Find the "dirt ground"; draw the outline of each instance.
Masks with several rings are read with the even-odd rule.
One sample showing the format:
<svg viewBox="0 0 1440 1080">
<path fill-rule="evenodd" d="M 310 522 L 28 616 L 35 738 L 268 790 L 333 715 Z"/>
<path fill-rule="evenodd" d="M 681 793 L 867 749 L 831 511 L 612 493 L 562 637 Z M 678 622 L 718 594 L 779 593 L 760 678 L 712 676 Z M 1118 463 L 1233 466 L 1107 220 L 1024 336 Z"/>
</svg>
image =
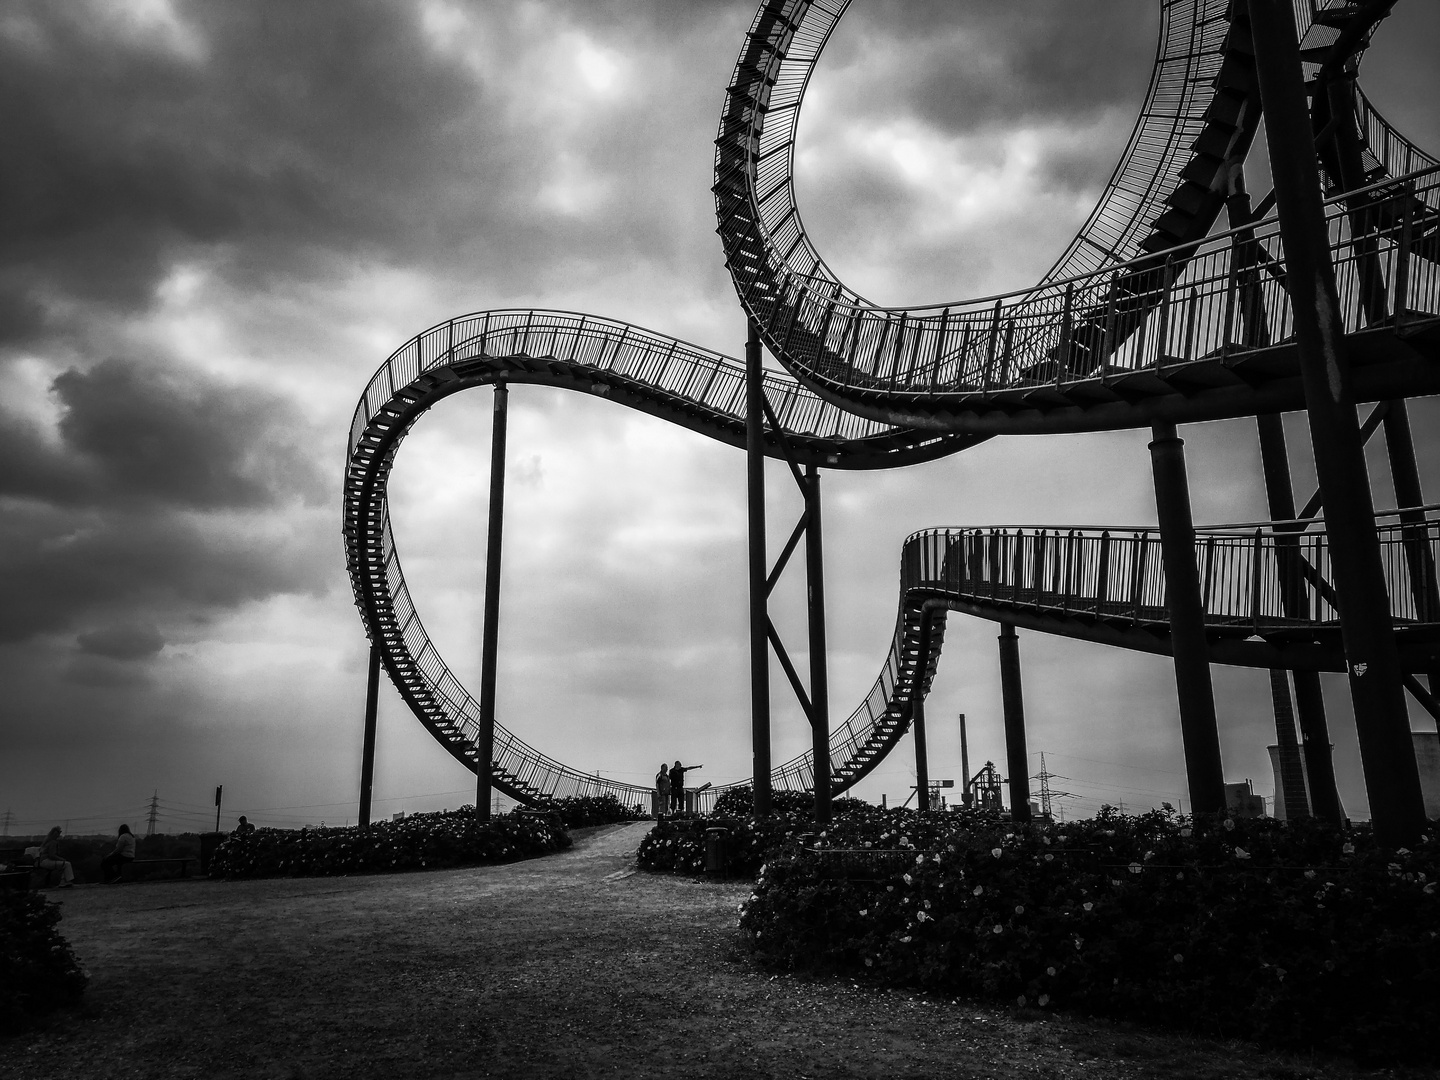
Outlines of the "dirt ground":
<svg viewBox="0 0 1440 1080">
<path fill-rule="evenodd" d="M 0 1043 L 0 1078 L 316 1078 L 501 1077 L 774 1078 L 910 1077 L 1171 1078 L 1347 1078 L 1366 1075 L 1341 1063 L 1271 1054 L 1240 1045 L 1168 1037 L 1125 1027 L 857 986 L 846 980 L 815 982 L 763 973 L 734 946 L 736 907 L 748 892 L 746 883 L 711 883 L 634 872 L 634 853 L 647 823 L 581 830 L 570 852 L 513 865 L 388 876 L 227 882 L 199 881 L 84 887 L 49 894 L 65 905 L 61 927 L 92 977 L 82 1009 L 59 1015 L 46 1030 Z"/>
</svg>

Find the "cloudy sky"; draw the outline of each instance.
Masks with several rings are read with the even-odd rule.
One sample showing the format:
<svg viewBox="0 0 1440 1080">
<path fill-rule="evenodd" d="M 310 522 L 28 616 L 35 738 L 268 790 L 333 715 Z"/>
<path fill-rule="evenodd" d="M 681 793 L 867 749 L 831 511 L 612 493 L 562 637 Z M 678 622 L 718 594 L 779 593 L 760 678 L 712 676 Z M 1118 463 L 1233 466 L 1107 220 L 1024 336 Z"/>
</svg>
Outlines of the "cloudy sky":
<svg viewBox="0 0 1440 1080">
<path fill-rule="evenodd" d="M 416 332 L 461 312 L 530 305 L 605 314 L 736 355 L 744 328 L 715 235 L 709 180 L 719 105 L 753 7 L 745 0 L 348 3 L 16 0 L 0 9 L 0 238 L 0 809 L 18 832 L 57 822 L 109 832 L 159 793 L 164 828 L 201 826 L 222 783 L 227 811 L 275 824 L 354 820 L 367 649 L 344 572 L 338 500 L 349 413 L 374 367 Z M 1088 212 L 1126 139 L 1147 81 L 1157 21 L 1152 0 L 990 3 L 857 0 L 833 39 L 807 98 L 798 155 L 801 207 L 820 248 L 848 283 L 883 303 L 941 301 L 1026 285 L 1044 271 Z M 598 399 L 521 386 L 512 392 L 499 704 L 503 724 L 575 767 L 643 783 L 663 759 L 697 761 L 717 784 L 749 775 L 743 454 Z M 993 441 L 949 460 L 882 475 L 825 475 L 831 694 L 837 721 L 869 690 L 894 628 L 899 548 L 908 532 L 939 524 L 1146 524 L 1154 520 L 1145 432 Z M 1085 814 L 1106 800 L 1138 807 L 1186 798 L 1169 661 L 1021 632 L 1031 743 Z M 397 543 L 425 622 L 459 676 L 479 675 L 490 393 L 447 399 L 407 439 L 391 484 Z M 969 714 L 972 766 L 1002 755 L 994 625 L 953 616 L 930 709 L 932 776 L 959 776 L 958 712 Z M 1364 80 L 1379 108 L 1425 146 L 1440 147 L 1437 7 L 1407 0 L 1377 37 Z M 377 812 L 453 807 L 473 798 L 473 778 L 431 740 L 387 685 L 381 696 Z M 1251 520 L 1265 515 L 1252 422 L 1185 429 L 1198 521 Z M 1268 683 L 1263 673 L 1216 668 L 1227 773 L 1270 794 Z M 1345 805 L 1366 814 L 1344 686 L 1327 684 Z M 902 800 L 915 780 L 909 739 L 856 794 Z M 810 739 L 776 669 L 775 758 L 788 758 Z M 782 469 L 771 469 L 770 516 L 777 549 L 799 507 Z M 1412 414 L 1433 499 L 1440 410 L 1425 401 Z M 781 589 L 776 623 L 802 654 L 804 617 L 795 583 Z M 1304 427 L 1292 421 L 1292 453 L 1304 473 Z M 1390 506 L 1388 475 L 1375 468 L 1376 501 Z"/>
</svg>

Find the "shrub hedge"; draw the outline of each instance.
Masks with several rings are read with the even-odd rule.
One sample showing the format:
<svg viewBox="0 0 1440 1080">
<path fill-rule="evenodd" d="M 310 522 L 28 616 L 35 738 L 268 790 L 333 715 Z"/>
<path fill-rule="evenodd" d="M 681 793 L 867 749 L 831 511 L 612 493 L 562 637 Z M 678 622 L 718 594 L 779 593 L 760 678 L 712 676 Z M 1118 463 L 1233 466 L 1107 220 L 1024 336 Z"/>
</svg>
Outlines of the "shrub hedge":
<svg viewBox="0 0 1440 1080">
<path fill-rule="evenodd" d="M 43 1015 L 63 1006 L 78 1003 L 87 981 L 87 976 L 77 961 L 69 944 L 59 932 L 60 907 L 35 892 L 0 892 L 0 1034 L 14 1034 L 33 1026 Z"/>
<path fill-rule="evenodd" d="M 586 796 L 568 797 L 554 800 L 553 806 L 565 828 L 577 828 L 638 820 L 647 816 L 643 806 L 626 807 L 613 793 L 599 796 Z"/>
<path fill-rule="evenodd" d="M 1062 1008 L 1292 1047 L 1322 1048 L 1368 1060 L 1440 1061 L 1431 1026 L 1440 1000 L 1440 839 L 1431 833 L 1414 849 L 1386 850 L 1365 831 L 1347 832 L 1312 821 L 1190 819 L 1165 810 L 1131 818 L 1108 809 L 1092 820 L 1024 827 L 980 812 L 923 815 L 878 811 L 839 818 L 805 850 L 794 840 L 798 822 L 748 822 L 740 835 L 767 838 L 768 852 L 751 897 L 741 906 L 740 926 L 759 960 L 775 968 L 841 972 L 892 985 L 918 986 L 1046 1008 Z M 668 850 L 691 845 L 689 832 L 673 838 Z"/>
<path fill-rule="evenodd" d="M 513 813 L 481 823 L 469 807 L 454 811 L 414 814 L 400 820 L 376 822 L 366 829 L 355 826 L 285 830 L 264 828 L 242 835 L 233 833 L 220 844 L 211 862 L 210 876 L 230 879 L 287 876 L 322 876 L 416 870 L 514 861 L 568 848 L 572 844 L 557 815 Z"/>
</svg>

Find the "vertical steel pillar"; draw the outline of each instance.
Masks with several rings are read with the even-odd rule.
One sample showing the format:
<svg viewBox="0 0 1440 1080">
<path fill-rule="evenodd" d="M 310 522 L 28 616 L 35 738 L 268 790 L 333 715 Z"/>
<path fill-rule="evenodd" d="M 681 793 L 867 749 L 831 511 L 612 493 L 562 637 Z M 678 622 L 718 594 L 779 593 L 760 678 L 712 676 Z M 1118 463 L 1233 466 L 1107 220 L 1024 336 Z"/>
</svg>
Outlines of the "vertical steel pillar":
<svg viewBox="0 0 1440 1080">
<path fill-rule="evenodd" d="M 1225 810 L 1224 782 L 1199 576 L 1195 556 L 1195 539 L 1182 439 L 1178 437 L 1174 424 L 1154 423 L 1150 442 L 1162 556 L 1166 582 L 1165 599 L 1168 609 L 1182 736 L 1192 813 L 1220 813 Z"/>
<path fill-rule="evenodd" d="M 358 821 L 361 828 L 367 828 L 370 823 L 371 816 L 380 666 L 380 649 L 372 643 L 369 654 L 366 702 L 365 710 Z"/>
<path fill-rule="evenodd" d="M 1291 673 L 1295 694 L 1295 704 L 1302 736 L 1311 812 L 1318 818 L 1338 825 L 1344 821 L 1334 773 L 1332 749 L 1319 672 L 1298 670 Z M 1268 506 L 1273 519 L 1279 521 L 1293 520 L 1296 514 L 1288 455 L 1282 421 L 1277 414 L 1257 416 L 1257 423 Z M 1288 614 L 1298 599 L 1287 580 L 1282 587 L 1282 599 Z M 1299 558 L 1299 551 L 1292 551 L 1292 557 Z"/>
<path fill-rule="evenodd" d="M 1023 822 L 1031 820 L 1028 779 L 1028 765 L 1023 700 L 1023 692 L 1017 634 L 1013 624 L 1002 621 L 999 643 L 1002 700 L 1011 803 L 1012 820 Z"/>
<path fill-rule="evenodd" d="M 1396 399 L 1389 402 L 1383 421 L 1389 463 L 1397 506 L 1402 509 L 1400 516 L 1412 597 L 1418 619 L 1425 621 L 1440 618 L 1440 588 L 1435 561 L 1430 549 L 1426 513 L 1412 508 L 1423 506 L 1424 500 L 1405 399 Z M 1440 694 L 1440 670 L 1432 669 L 1426 673 L 1431 694 Z"/>
<path fill-rule="evenodd" d="M 772 793 L 770 726 L 767 560 L 766 553 L 764 449 L 764 401 L 763 370 L 758 329 L 752 321 L 749 325 L 745 350 L 746 370 L 746 433 L 748 514 L 752 740 L 753 754 L 754 811 L 757 816 L 771 811 Z"/>
<path fill-rule="evenodd" d="M 1413 841 L 1425 824 L 1425 816 L 1388 599 L 1349 370 L 1343 350 L 1344 331 L 1332 263 L 1291 0 L 1248 0 L 1258 79 L 1287 270 L 1287 280 L 1318 479 L 1327 513 L 1327 528 L 1361 755 L 1376 835 L 1386 845 Z"/>
<path fill-rule="evenodd" d="M 501 576 L 508 399 L 508 385 L 502 380 L 495 384 L 493 416 L 490 489 L 480 695 L 481 722 L 476 755 L 477 777 L 476 815 L 481 821 L 490 820 L 493 785 L 493 759 L 499 611 Z"/>
<path fill-rule="evenodd" d="M 915 746 L 917 785 L 917 806 L 920 811 L 928 811 L 930 807 L 929 794 L 928 750 L 926 741 L 924 700 L 917 689 L 916 694 L 911 701 L 912 730 Z"/>
<path fill-rule="evenodd" d="M 818 468 L 812 464 L 807 466 L 805 499 L 808 518 L 806 530 L 806 559 L 809 629 L 810 685 L 815 814 L 816 822 L 828 822 L 830 818 L 831 786 L 827 646 L 825 612 L 820 475 Z"/>
</svg>

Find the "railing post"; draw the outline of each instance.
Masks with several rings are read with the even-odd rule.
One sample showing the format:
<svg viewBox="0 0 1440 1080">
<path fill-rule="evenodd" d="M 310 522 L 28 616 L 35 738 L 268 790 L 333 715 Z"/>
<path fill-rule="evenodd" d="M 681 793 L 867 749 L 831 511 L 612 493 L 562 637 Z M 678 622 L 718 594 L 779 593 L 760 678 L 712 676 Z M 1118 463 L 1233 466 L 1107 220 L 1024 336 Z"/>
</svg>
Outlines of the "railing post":
<svg viewBox="0 0 1440 1080">
<path fill-rule="evenodd" d="M 1029 800 L 1028 765 L 1023 700 L 1023 692 L 1017 634 L 1013 624 L 1002 621 L 999 642 L 1002 698 L 1012 821 L 1027 822 L 1031 819 Z"/>
<path fill-rule="evenodd" d="M 372 644 L 369 650 L 366 701 L 365 707 L 358 822 L 362 829 L 368 828 L 371 818 L 372 796 L 378 703 L 378 689 L 381 660 L 379 647 Z"/>
<path fill-rule="evenodd" d="M 1202 601 L 1195 555 L 1195 541 L 1183 447 L 1173 424 L 1157 423 L 1152 428 L 1153 440 L 1150 444 L 1165 582 L 1165 601 L 1168 609 L 1181 728 L 1191 805 L 1194 813 L 1219 813 L 1225 810 L 1224 781 Z"/>
<path fill-rule="evenodd" d="M 747 398 L 746 428 L 748 519 L 752 738 L 753 756 L 754 812 L 758 817 L 770 813 L 772 800 L 769 680 L 769 648 L 768 633 L 764 453 L 764 394 L 761 349 L 758 329 L 752 320 L 749 324 L 745 351 Z"/>
<path fill-rule="evenodd" d="M 1344 337 L 1291 0 L 1248 0 L 1261 100 L 1283 241 L 1297 349 L 1318 478 L 1324 499 L 1345 654 L 1363 766 L 1377 838 L 1387 846 L 1414 842 L 1426 819 L 1374 515 Z"/>
<path fill-rule="evenodd" d="M 806 530 L 806 559 L 809 629 L 810 685 L 815 814 L 816 822 L 827 822 L 830 818 L 830 732 L 828 702 L 827 640 L 826 636 L 820 478 L 818 468 L 812 464 L 806 468 L 806 504 L 808 519 Z"/>
<path fill-rule="evenodd" d="M 1412 180 L 1407 186 L 1399 240 L 1395 256 L 1396 262 L 1394 281 L 1393 320 L 1397 330 L 1409 305 L 1409 259 L 1412 242 L 1412 231 L 1413 209 L 1415 204 L 1414 184 Z"/>
<path fill-rule="evenodd" d="M 476 817 L 487 822 L 491 816 L 499 612 L 501 577 L 508 398 L 508 387 L 503 378 L 495 384 L 494 396 L 489 507 L 480 696 L 480 730 L 478 734 L 476 756 L 477 788 Z"/>
</svg>

